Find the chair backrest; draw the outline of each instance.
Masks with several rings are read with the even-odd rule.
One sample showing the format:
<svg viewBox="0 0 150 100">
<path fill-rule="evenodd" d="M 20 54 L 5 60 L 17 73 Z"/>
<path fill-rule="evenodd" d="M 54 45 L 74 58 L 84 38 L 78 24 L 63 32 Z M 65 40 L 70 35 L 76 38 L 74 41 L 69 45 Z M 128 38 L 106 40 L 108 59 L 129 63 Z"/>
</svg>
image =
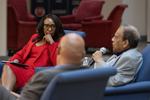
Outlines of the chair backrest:
<svg viewBox="0 0 150 100">
<path fill-rule="evenodd" d="M 107 68 L 91 69 L 85 69 L 73 71 L 66 72 L 59 74 L 53 78 L 53 79 L 49 84 L 43 94 L 41 98 L 41 100 L 101 100 L 103 96 L 107 82 L 109 77 L 117 73 L 117 72 L 116 68 L 112 67 Z"/>
<path fill-rule="evenodd" d="M 7 5 L 7 46 L 8 50 L 10 48 L 18 47 L 16 46 L 17 44 L 18 29 L 17 31 L 18 28 L 17 27 L 19 18 L 18 17 L 16 12 L 13 6 L 11 5 Z"/>
<path fill-rule="evenodd" d="M 3 67 L 5 63 L 0 62 L 0 78 L 1 78 Z"/>
<path fill-rule="evenodd" d="M 96 16 L 101 14 L 102 7 L 105 2 L 103 1 L 92 1 L 85 0 L 81 1 L 81 2 L 78 8 L 75 19 L 75 22 L 80 23 L 82 22 L 80 21 L 83 21 L 85 17 L 89 17 Z"/>
<path fill-rule="evenodd" d="M 122 20 L 122 16 L 125 9 L 126 8 L 129 6 L 126 4 L 120 4 L 122 5 L 117 5 L 111 12 L 109 15 L 110 16 L 106 19 L 108 20 L 112 20 L 112 25 L 111 29 L 112 35 L 111 33 L 112 36 L 111 37 L 115 36 L 114 35 L 114 34 L 120 25 Z"/>
<path fill-rule="evenodd" d="M 23 21 L 27 21 L 28 20 L 27 16 L 28 17 L 27 5 L 26 0 L 7 0 L 7 5 L 12 5 L 15 9 L 15 10 L 17 13 L 19 20 Z"/>
<path fill-rule="evenodd" d="M 64 30 L 65 34 L 72 33 L 76 33 L 82 37 L 83 38 L 87 37 L 86 36 L 86 33 L 82 31 L 76 31 L 68 30 Z"/>
<path fill-rule="evenodd" d="M 149 77 L 150 71 L 150 44 L 148 45 L 143 49 L 141 53 L 143 58 L 143 63 L 140 69 L 134 82 L 146 81 L 150 81 L 150 75 Z"/>
</svg>

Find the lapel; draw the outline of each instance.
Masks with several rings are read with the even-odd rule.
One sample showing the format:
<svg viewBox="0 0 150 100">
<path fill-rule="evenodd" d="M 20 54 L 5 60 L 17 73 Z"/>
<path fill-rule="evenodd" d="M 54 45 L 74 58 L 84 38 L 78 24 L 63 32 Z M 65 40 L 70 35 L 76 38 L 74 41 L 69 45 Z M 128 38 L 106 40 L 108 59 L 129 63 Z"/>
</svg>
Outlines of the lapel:
<svg viewBox="0 0 150 100">
<path fill-rule="evenodd" d="M 112 66 L 114 66 L 117 62 L 121 56 L 122 54 L 118 56 L 117 57 L 115 60 L 115 61 Z"/>
<path fill-rule="evenodd" d="M 121 56 L 122 54 L 118 56 L 114 55 L 110 58 L 107 60 L 107 64 L 110 66 L 114 66 L 117 62 Z"/>
<path fill-rule="evenodd" d="M 24 63 L 28 56 L 30 52 L 32 47 L 35 43 L 37 41 L 33 42 L 30 42 L 28 47 L 26 48 L 26 52 L 23 57 L 22 63 Z"/>
</svg>

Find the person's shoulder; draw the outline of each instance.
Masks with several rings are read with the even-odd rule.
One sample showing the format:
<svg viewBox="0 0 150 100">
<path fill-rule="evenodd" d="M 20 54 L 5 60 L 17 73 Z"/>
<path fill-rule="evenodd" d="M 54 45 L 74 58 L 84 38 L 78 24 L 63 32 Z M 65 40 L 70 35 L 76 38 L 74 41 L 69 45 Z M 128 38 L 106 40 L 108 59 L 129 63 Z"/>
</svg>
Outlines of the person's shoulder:
<svg viewBox="0 0 150 100">
<path fill-rule="evenodd" d="M 132 48 L 123 53 L 121 57 L 129 59 L 136 59 L 137 58 L 138 59 L 143 56 L 141 54 L 138 49 L 139 48 Z"/>
<path fill-rule="evenodd" d="M 123 54 L 127 55 L 127 54 L 131 55 L 132 52 L 132 56 L 134 54 L 141 54 L 138 49 L 139 48 L 132 48 L 130 49 L 123 53 Z"/>
<path fill-rule="evenodd" d="M 52 73 L 55 69 L 55 67 L 51 67 L 53 68 L 49 68 L 44 70 L 39 71 L 37 74 L 46 74 L 52 71 Z"/>
<path fill-rule="evenodd" d="M 37 33 L 36 33 L 32 35 L 31 38 L 32 39 L 36 38 L 38 35 Z"/>
<path fill-rule="evenodd" d="M 34 75 L 34 79 L 38 78 L 42 78 L 45 79 L 53 77 L 56 73 L 55 69 L 56 70 L 55 68 L 50 68 L 48 69 L 42 70 L 38 72 Z"/>
<path fill-rule="evenodd" d="M 56 43 L 60 43 L 61 39 L 62 41 L 63 36 L 59 38 L 59 39 L 54 42 Z"/>
<path fill-rule="evenodd" d="M 32 35 L 29 41 L 29 42 L 33 42 L 31 41 L 39 35 L 37 34 L 36 33 Z"/>
<path fill-rule="evenodd" d="M 61 36 L 63 37 L 60 37 L 59 41 L 61 41 L 61 39 L 65 36 Z"/>
</svg>

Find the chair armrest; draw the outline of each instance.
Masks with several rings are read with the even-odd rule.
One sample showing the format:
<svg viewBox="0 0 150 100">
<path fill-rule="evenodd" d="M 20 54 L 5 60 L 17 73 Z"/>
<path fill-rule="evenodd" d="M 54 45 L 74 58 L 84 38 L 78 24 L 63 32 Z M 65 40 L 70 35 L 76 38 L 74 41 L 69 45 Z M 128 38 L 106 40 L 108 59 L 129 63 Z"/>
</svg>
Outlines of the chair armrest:
<svg viewBox="0 0 150 100">
<path fill-rule="evenodd" d="M 0 77 L 1 79 L 1 75 L 2 73 L 3 67 L 5 63 L 0 62 Z"/>
<path fill-rule="evenodd" d="M 28 16 L 28 21 L 36 21 L 37 19 L 34 15 L 29 13 Z"/>
<path fill-rule="evenodd" d="M 88 22 L 86 21 L 98 20 L 102 20 L 103 19 L 103 15 L 99 15 L 99 16 L 87 17 L 83 20 L 85 21 Z"/>
<path fill-rule="evenodd" d="M 53 67 L 36 67 L 34 71 L 34 75 L 35 74 L 40 71 L 52 68 L 55 68 Z"/>
<path fill-rule="evenodd" d="M 37 22 L 32 22 L 22 21 L 18 21 L 18 24 L 23 26 L 30 27 L 32 26 L 37 27 L 38 23 L 37 25 Z"/>
<path fill-rule="evenodd" d="M 82 26 L 90 26 L 95 25 L 93 26 L 101 25 L 105 25 L 103 24 L 108 25 L 112 23 L 112 20 L 97 20 L 95 19 L 94 21 L 94 19 L 90 22 L 84 22 L 83 20 L 82 24 L 81 22 Z"/>
<path fill-rule="evenodd" d="M 17 36 L 17 49 L 21 49 L 25 44 L 26 46 L 26 42 L 27 44 L 32 35 L 36 33 L 37 22 L 32 22 L 18 21 L 19 25 L 18 23 L 17 29 L 18 27 L 18 32 L 19 34 Z"/>
<path fill-rule="evenodd" d="M 86 34 L 87 32 L 90 33 L 87 31 L 91 31 L 92 33 L 93 29 L 95 32 L 97 30 L 98 31 L 102 30 L 101 31 L 105 30 L 103 31 L 110 30 L 112 22 L 111 20 L 106 21 L 108 20 L 93 20 L 90 22 L 84 22 L 80 23 L 82 24 L 82 32 L 83 30 Z M 100 33 L 102 32 L 97 32 Z"/>
<path fill-rule="evenodd" d="M 63 24 L 72 23 L 76 22 L 75 21 L 75 16 L 77 15 L 66 15 L 64 16 L 60 16 L 59 18 Z"/>
<path fill-rule="evenodd" d="M 72 33 L 76 33 L 82 37 L 85 38 L 86 35 L 85 32 L 81 31 L 76 31 L 68 30 L 64 30 L 65 34 Z"/>
<path fill-rule="evenodd" d="M 8 16 L 7 14 L 7 19 L 9 19 L 9 17 L 13 18 L 13 20 L 16 20 L 16 23 L 19 19 L 18 15 L 16 11 L 12 5 L 7 5 L 7 12 Z"/>
<path fill-rule="evenodd" d="M 121 86 L 115 87 L 106 87 L 105 92 L 104 96 L 105 95 L 115 95 L 124 94 L 139 93 L 146 92 L 150 92 L 150 81 L 145 81 L 141 82 L 133 83 Z"/>
</svg>

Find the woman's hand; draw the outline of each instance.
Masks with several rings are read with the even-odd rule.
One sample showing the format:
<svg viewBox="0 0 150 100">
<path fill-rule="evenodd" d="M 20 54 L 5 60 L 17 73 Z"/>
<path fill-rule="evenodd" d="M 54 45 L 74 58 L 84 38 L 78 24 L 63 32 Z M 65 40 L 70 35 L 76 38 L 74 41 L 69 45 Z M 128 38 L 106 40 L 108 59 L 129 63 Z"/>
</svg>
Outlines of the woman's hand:
<svg viewBox="0 0 150 100">
<path fill-rule="evenodd" d="M 55 43 L 54 42 L 54 41 L 51 35 L 50 34 L 46 34 L 43 38 L 43 39 L 45 42 L 49 42 L 51 44 Z"/>
<path fill-rule="evenodd" d="M 10 93 L 12 93 L 15 97 L 19 98 L 20 96 L 20 95 L 14 92 L 10 91 Z"/>
<path fill-rule="evenodd" d="M 104 61 L 102 53 L 102 51 L 96 51 L 92 56 L 93 59 L 96 63 L 100 63 L 98 62 Z"/>
</svg>

